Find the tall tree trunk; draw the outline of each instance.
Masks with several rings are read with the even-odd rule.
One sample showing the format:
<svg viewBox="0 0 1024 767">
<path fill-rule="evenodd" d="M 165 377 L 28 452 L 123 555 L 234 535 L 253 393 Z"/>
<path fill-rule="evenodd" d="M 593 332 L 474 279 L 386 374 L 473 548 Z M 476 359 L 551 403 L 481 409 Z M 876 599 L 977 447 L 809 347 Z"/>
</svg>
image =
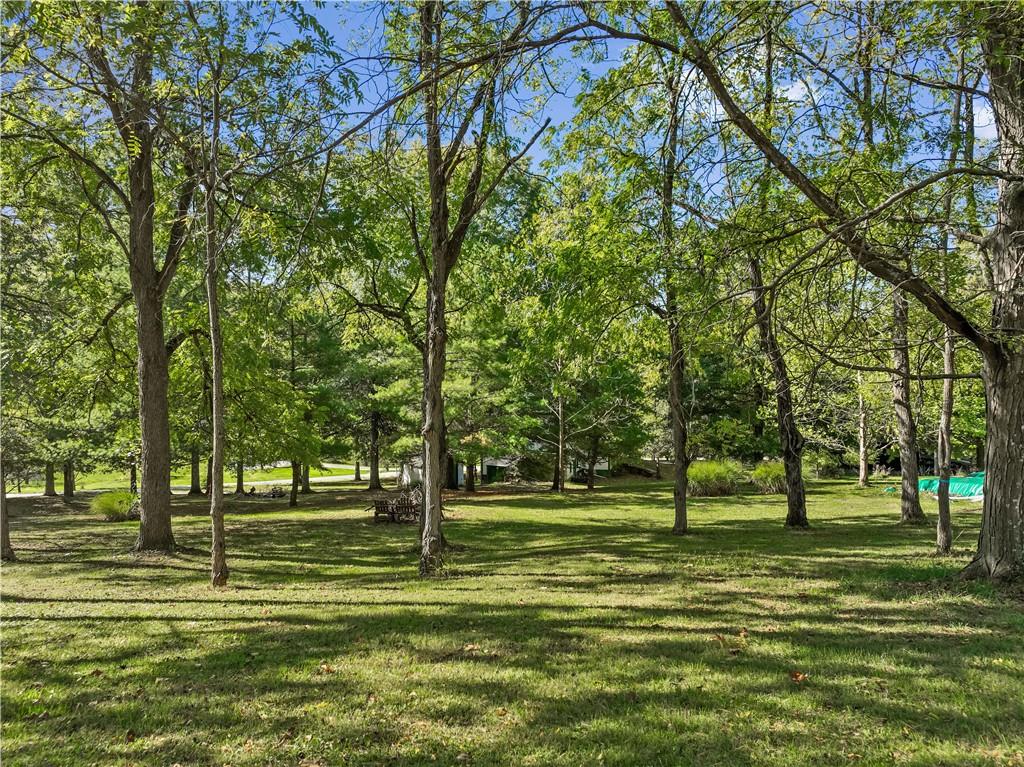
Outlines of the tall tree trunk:
<svg viewBox="0 0 1024 767">
<path fill-rule="evenodd" d="M 244 463 L 242 460 L 238 460 L 236 464 L 236 485 L 235 494 L 241 495 L 245 493 L 244 480 Z"/>
<path fill-rule="evenodd" d="M 73 460 L 69 459 L 63 463 L 63 496 L 65 500 L 70 500 L 74 497 L 75 487 L 74 465 Z"/>
<path fill-rule="evenodd" d="M 14 561 L 16 558 L 10 538 L 8 507 L 6 493 L 6 477 L 5 466 L 1 456 L 0 459 L 0 560 L 5 561 Z"/>
<path fill-rule="evenodd" d="M 369 490 L 382 490 L 382 485 L 380 480 L 379 461 L 379 438 L 380 416 L 379 411 L 372 411 L 370 415 L 370 443 L 369 450 L 370 472 Z"/>
<path fill-rule="evenodd" d="M 982 44 L 989 72 L 990 95 L 999 135 L 1000 167 L 1004 172 L 1018 176 L 1018 180 L 1000 179 L 995 224 L 985 249 L 992 266 L 994 291 L 991 326 L 999 341 L 999 348 L 985 357 L 983 369 L 987 399 L 984 504 L 977 554 L 963 574 L 999 579 L 1024 577 L 1024 384 L 1024 270 L 1024 183 L 1019 178 L 1024 175 L 1024 15 L 1016 3 L 996 3 L 978 7 L 985 14 Z"/>
<path fill-rule="evenodd" d="M 459 490 L 458 467 L 458 463 L 452 453 L 448 452 L 446 455 L 445 488 L 452 490 Z"/>
<path fill-rule="evenodd" d="M 358 483 L 362 481 L 361 476 L 361 471 L 360 462 L 358 458 L 354 461 L 354 482 Z"/>
<path fill-rule="evenodd" d="M 564 396 L 560 394 L 557 398 L 556 407 L 558 426 L 558 436 L 557 453 L 554 482 L 553 490 L 557 492 L 564 492 L 565 486 L 566 462 L 565 426 L 564 409 Z"/>
<path fill-rule="evenodd" d="M 802 475 L 802 452 L 804 440 L 798 428 L 794 414 L 791 385 L 784 355 L 776 337 L 772 314 L 772 305 L 766 294 L 760 259 L 758 253 L 751 253 L 747 259 L 753 295 L 753 305 L 761 348 L 768 360 L 772 371 L 775 387 L 777 423 L 785 474 L 787 502 L 787 515 L 785 526 L 793 528 L 808 527 L 804 485 Z M 766 81 L 764 97 L 766 119 L 771 120 L 774 100 L 774 82 L 773 31 L 770 27 L 766 31 Z M 767 185 L 761 184 L 761 210 L 767 211 Z M 871 136 L 870 124 L 866 132 Z M 765 167 L 765 180 L 769 176 Z"/>
<path fill-rule="evenodd" d="M 868 487 L 870 483 L 870 473 L 868 449 L 868 414 L 863 393 L 860 389 L 862 385 L 862 377 L 858 373 L 858 436 L 859 448 L 858 452 L 859 458 L 859 486 Z"/>
<path fill-rule="evenodd" d="M 138 493 L 138 475 L 136 462 L 133 459 L 130 465 L 129 472 L 129 481 L 130 491 L 133 495 Z"/>
<path fill-rule="evenodd" d="M 897 435 L 901 467 L 901 523 L 918 524 L 925 522 L 926 518 L 920 506 L 918 480 L 919 480 L 916 425 L 911 408 L 910 360 L 907 340 L 908 306 L 906 295 L 898 288 L 893 290 L 893 367 L 896 372 L 892 375 L 893 400 L 897 424 Z"/>
<path fill-rule="evenodd" d="M 297 506 L 299 488 L 301 480 L 301 466 L 300 462 L 292 460 L 291 463 L 292 474 L 289 501 L 289 506 L 293 507 Z"/>
<path fill-rule="evenodd" d="M 808 527 L 806 510 L 805 491 L 802 476 L 802 452 L 804 440 L 796 423 L 793 407 L 790 379 L 782 350 L 778 343 L 772 322 L 770 306 L 765 296 L 765 288 L 758 258 L 752 255 L 748 263 L 754 296 L 754 309 L 762 349 L 770 364 L 773 374 L 775 385 L 777 420 L 782 455 L 785 471 L 787 503 L 786 527 Z"/>
<path fill-rule="evenodd" d="M 129 175 L 131 202 L 130 224 L 131 282 L 137 310 L 136 323 L 138 351 L 138 373 L 141 452 L 140 527 L 135 549 L 166 551 L 173 549 L 174 541 L 171 526 L 170 503 L 170 435 L 168 415 L 168 354 L 164 336 L 163 319 L 164 288 L 161 284 L 164 274 L 156 271 L 153 264 L 153 212 L 156 207 L 152 173 L 152 144 L 150 140 L 141 143 L 140 157 L 132 161 Z"/>
<path fill-rule="evenodd" d="M 475 483 L 476 465 L 474 460 L 466 463 L 465 486 L 465 490 L 468 492 L 475 492 L 476 488 Z"/>
<path fill-rule="evenodd" d="M 193 446 L 190 455 L 190 464 L 191 468 L 190 475 L 190 487 L 188 495 L 203 495 L 203 490 L 201 482 L 200 465 L 200 453 L 198 447 Z"/>
<path fill-rule="evenodd" d="M 216 215 L 216 191 L 219 184 L 218 165 L 220 118 L 219 63 L 212 66 L 212 104 L 210 154 L 208 158 L 205 195 L 206 255 L 205 279 L 207 296 L 212 368 L 211 416 L 212 452 L 209 464 L 208 490 L 210 499 L 211 535 L 211 585 L 217 587 L 227 585 L 229 573 L 226 557 L 224 506 L 225 407 L 224 402 L 224 358 L 219 305 L 219 250 Z"/>
<path fill-rule="evenodd" d="M 952 377 L 955 373 L 955 353 L 953 333 L 948 327 L 945 331 L 945 338 L 943 358 L 944 372 L 948 377 L 943 381 L 943 391 L 938 434 L 938 471 L 939 477 L 938 500 L 938 517 L 936 535 L 937 552 L 941 554 L 949 554 L 952 548 L 952 537 L 949 485 L 951 474 L 953 395 L 954 381 Z"/>
<path fill-rule="evenodd" d="M 205 495 L 210 496 L 211 494 L 211 489 L 213 485 L 213 458 L 212 455 L 207 459 L 206 466 L 205 490 L 203 491 Z"/>
<path fill-rule="evenodd" d="M 442 391 L 446 362 L 446 344 L 445 285 L 438 273 L 444 266 L 435 264 L 435 273 L 429 287 L 428 298 L 427 347 L 426 353 L 427 365 L 425 385 L 425 409 L 422 433 L 424 444 L 423 483 L 423 531 L 421 543 L 420 570 L 421 575 L 429 575 L 438 571 L 442 565 L 441 510 L 441 490 L 443 478 L 443 458 L 442 433 L 444 428 L 443 395 Z"/>
<path fill-rule="evenodd" d="M 301 492 L 304 494 L 309 494 L 313 492 L 310 483 L 310 468 L 309 464 L 302 464 L 301 481 Z"/>
<path fill-rule="evenodd" d="M 672 534 L 681 535 L 688 533 L 688 511 L 687 507 L 689 454 L 688 449 L 688 422 L 684 399 L 686 367 L 686 355 L 681 336 L 680 320 L 673 289 L 669 287 L 667 291 L 668 299 L 667 317 L 670 345 L 668 398 L 669 402 L 669 416 L 672 435 L 673 461 L 672 471 L 673 481 L 674 521 Z"/>
<path fill-rule="evenodd" d="M 44 496 L 52 497 L 57 495 L 55 487 L 55 467 L 53 461 L 47 461 L 45 467 L 45 483 Z"/>
</svg>

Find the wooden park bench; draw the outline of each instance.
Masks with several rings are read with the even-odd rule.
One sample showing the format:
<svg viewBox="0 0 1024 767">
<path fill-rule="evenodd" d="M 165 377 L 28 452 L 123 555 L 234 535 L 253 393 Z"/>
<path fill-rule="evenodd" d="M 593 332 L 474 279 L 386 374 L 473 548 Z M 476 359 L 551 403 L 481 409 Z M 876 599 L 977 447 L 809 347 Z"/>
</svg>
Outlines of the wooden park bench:
<svg viewBox="0 0 1024 767">
<path fill-rule="evenodd" d="M 375 523 L 383 521 L 396 523 L 416 521 L 419 517 L 419 503 L 410 498 L 402 497 L 392 501 L 385 499 L 375 499 L 373 503 L 374 519 Z"/>
</svg>

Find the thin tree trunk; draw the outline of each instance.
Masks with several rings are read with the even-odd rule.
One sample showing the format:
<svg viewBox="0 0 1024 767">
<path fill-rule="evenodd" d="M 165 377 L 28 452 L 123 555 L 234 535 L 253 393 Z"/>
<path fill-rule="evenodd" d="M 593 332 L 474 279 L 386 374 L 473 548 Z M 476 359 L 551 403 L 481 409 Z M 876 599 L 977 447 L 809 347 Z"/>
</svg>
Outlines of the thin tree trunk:
<svg viewBox="0 0 1024 767">
<path fill-rule="evenodd" d="M 379 411 L 372 411 L 370 415 L 370 443 L 369 450 L 370 472 L 369 490 L 382 490 L 382 485 L 380 480 L 379 461 L 379 438 L 380 416 Z"/>
<path fill-rule="evenodd" d="M 560 394 L 557 398 L 556 409 L 558 425 L 557 452 L 553 489 L 557 492 L 564 492 L 565 486 L 565 431 L 564 408 L 564 396 Z"/>
<path fill-rule="evenodd" d="M 754 309 L 762 349 L 770 364 L 773 374 L 775 385 L 777 420 L 781 449 L 785 472 L 787 503 L 786 527 L 808 527 L 806 510 L 805 491 L 802 476 L 802 452 L 804 440 L 796 423 L 792 401 L 791 386 L 786 363 L 773 328 L 770 305 L 765 297 L 765 288 L 758 258 L 751 255 L 748 263 L 754 295 Z"/>
<path fill-rule="evenodd" d="M 901 467 L 901 523 L 920 524 L 927 520 L 920 506 L 918 483 L 919 479 L 916 426 L 911 407 L 911 393 L 909 349 L 907 343 L 908 307 L 906 296 L 898 289 L 893 290 L 893 366 L 896 372 L 892 378 L 893 400 L 897 423 L 897 434 Z"/>
<path fill-rule="evenodd" d="M 238 460 L 236 464 L 236 487 L 235 492 L 237 495 L 241 495 L 245 493 L 244 480 L 244 464 L 242 460 Z"/>
<path fill-rule="evenodd" d="M 11 542 L 10 535 L 8 509 L 6 493 L 6 475 L 4 463 L 0 456 L 0 560 L 7 562 L 17 559 Z"/>
<path fill-rule="evenodd" d="M 188 495 L 203 495 L 203 489 L 201 484 L 200 467 L 200 453 L 197 446 L 191 449 L 190 460 L 191 465 L 190 480 L 190 487 Z"/>
<path fill-rule="evenodd" d="M 130 491 L 133 495 L 138 493 L 138 477 L 137 466 L 134 460 L 130 463 L 129 474 L 129 481 Z"/>
<path fill-rule="evenodd" d="M 74 465 L 73 461 L 69 459 L 64 462 L 63 469 L 63 496 L 65 500 L 71 500 L 74 496 L 75 488 Z"/>
<path fill-rule="evenodd" d="M 775 386 L 777 424 L 785 473 L 787 504 L 786 527 L 803 528 L 808 526 L 804 485 L 802 475 L 802 452 L 804 441 L 796 422 L 792 399 L 792 390 L 785 357 L 776 337 L 772 314 L 772 305 L 766 293 L 759 254 L 752 252 L 747 260 L 753 295 L 753 306 L 761 347 L 771 367 Z M 765 111 L 766 119 L 771 120 L 774 97 L 774 80 L 773 33 L 770 28 L 766 32 L 766 68 Z M 762 210 L 767 210 L 767 188 L 763 183 L 760 190 Z"/>
<path fill-rule="evenodd" d="M 859 486 L 868 487 L 870 483 L 870 472 L 868 450 L 868 415 L 863 393 L 860 389 L 862 385 L 862 377 L 858 373 L 858 410 L 859 472 Z"/>
<path fill-rule="evenodd" d="M 596 464 L 598 459 L 599 439 L 598 435 L 593 435 L 588 456 L 587 483 L 587 489 L 591 492 L 595 487 L 595 482 Z"/>
<path fill-rule="evenodd" d="M 310 483 L 310 468 L 309 464 L 302 464 L 301 479 L 301 492 L 304 494 L 309 494 L 313 492 Z"/>
<path fill-rule="evenodd" d="M 361 476 L 361 471 L 360 462 L 358 458 L 354 461 L 354 481 L 358 483 L 362 481 Z"/>
<path fill-rule="evenodd" d="M 204 495 L 210 496 L 213 483 L 213 459 L 212 455 L 207 459 L 206 466 L 206 477 Z"/>
<path fill-rule="evenodd" d="M 55 467 L 53 461 L 47 461 L 45 467 L 45 483 L 44 496 L 52 497 L 57 495 L 55 487 Z"/>
<path fill-rule="evenodd" d="M 459 490 L 458 469 L 458 464 L 453 454 L 451 452 L 446 453 L 445 488 L 452 490 Z"/>
<path fill-rule="evenodd" d="M 468 492 L 475 492 L 476 488 L 475 483 L 476 465 L 474 460 L 466 463 L 466 469 L 465 490 Z"/>
<path fill-rule="evenodd" d="M 689 454 L 688 449 L 688 423 L 686 410 L 684 406 L 684 395 L 686 367 L 686 356 L 680 333 L 678 310 L 673 287 L 668 289 L 667 317 L 670 345 L 668 398 L 670 423 L 672 434 L 673 462 L 672 470 L 673 484 L 674 522 L 671 533 L 681 535 L 688 533 L 688 511 L 687 507 Z"/>
<path fill-rule="evenodd" d="M 943 358 L 944 372 L 948 377 L 944 379 L 938 439 L 938 471 L 939 477 L 938 500 L 938 517 L 936 535 L 937 552 L 941 554 L 951 553 L 953 539 L 952 535 L 949 484 L 951 473 L 953 394 L 954 381 L 952 377 L 955 373 L 955 353 L 953 333 L 948 327 L 945 331 L 945 338 Z"/>
<path fill-rule="evenodd" d="M 299 487 L 301 482 L 301 466 L 300 462 L 292 460 L 291 465 L 292 473 L 289 503 L 289 507 L 297 507 Z"/>
<path fill-rule="evenodd" d="M 219 84 L 220 72 L 219 63 L 212 66 L 212 103 L 210 153 L 208 158 L 205 195 L 206 255 L 205 279 L 207 296 L 212 368 L 211 414 L 212 452 L 209 463 L 208 488 L 210 499 L 211 537 L 211 585 L 218 588 L 227 584 L 229 573 L 226 557 L 224 506 L 225 407 L 224 402 L 224 358 L 219 305 L 219 250 L 216 215 L 216 191 L 219 184 L 218 165 L 220 118 L 220 95 Z"/>
</svg>

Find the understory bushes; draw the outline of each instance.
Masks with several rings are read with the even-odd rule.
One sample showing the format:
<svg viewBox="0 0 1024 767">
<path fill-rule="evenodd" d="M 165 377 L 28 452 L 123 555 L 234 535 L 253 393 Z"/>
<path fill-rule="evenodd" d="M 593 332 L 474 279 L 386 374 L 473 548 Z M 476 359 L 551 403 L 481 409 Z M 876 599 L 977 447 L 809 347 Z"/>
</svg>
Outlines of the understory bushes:
<svg viewBox="0 0 1024 767">
<path fill-rule="evenodd" d="M 765 461 L 758 464 L 751 473 L 751 480 L 759 492 L 765 494 L 778 494 L 786 492 L 785 465 L 779 461 Z"/>
<path fill-rule="evenodd" d="M 715 461 L 710 460 L 691 462 L 687 473 L 688 479 L 688 495 L 695 497 L 709 497 L 731 495 L 736 493 L 738 486 L 744 479 L 744 472 L 742 467 L 738 462 L 730 460 Z"/>
<path fill-rule="evenodd" d="M 90 510 L 102 516 L 106 521 L 124 521 L 132 519 L 139 519 L 139 511 L 136 497 L 133 493 L 125 491 L 103 492 L 94 497 L 90 503 Z"/>
</svg>

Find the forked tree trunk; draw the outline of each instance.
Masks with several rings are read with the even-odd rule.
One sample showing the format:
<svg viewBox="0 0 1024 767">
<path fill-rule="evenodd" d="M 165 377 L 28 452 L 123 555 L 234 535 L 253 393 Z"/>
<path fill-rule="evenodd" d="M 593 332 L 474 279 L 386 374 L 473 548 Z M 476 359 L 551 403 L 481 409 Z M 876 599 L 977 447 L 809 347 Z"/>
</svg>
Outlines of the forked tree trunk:
<svg viewBox="0 0 1024 767">
<path fill-rule="evenodd" d="M 893 363 L 894 373 L 892 377 L 893 401 L 897 424 L 897 439 L 899 448 L 901 468 L 901 522 L 907 524 L 919 524 L 927 521 L 920 505 L 918 480 L 919 480 L 916 425 L 911 408 L 911 394 L 909 348 L 907 343 L 908 305 L 906 296 L 896 287 L 893 291 Z"/>
<path fill-rule="evenodd" d="M 301 481 L 301 466 L 300 462 L 292 460 L 291 463 L 291 482 L 289 500 L 289 506 L 293 507 L 297 506 L 299 489 Z"/>
<path fill-rule="evenodd" d="M 370 471 L 369 490 L 382 490 L 382 485 L 380 480 L 379 461 L 379 445 L 380 415 L 378 411 L 372 411 L 370 415 L 370 442 L 369 451 Z"/>
<path fill-rule="evenodd" d="M 66 460 L 63 465 L 63 496 L 65 500 L 69 500 L 73 499 L 75 490 L 75 482 L 74 465 L 73 460 Z"/>
<path fill-rule="evenodd" d="M 45 467 L 45 483 L 44 496 L 51 497 L 57 495 L 55 487 L 55 467 L 53 461 L 47 461 Z"/>
<path fill-rule="evenodd" d="M 244 464 L 242 460 L 238 460 L 236 464 L 236 485 L 235 494 L 241 495 L 245 493 L 244 480 Z"/>
<path fill-rule="evenodd" d="M 301 492 L 304 494 L 309 494 L 313 492 L 310 483 L 310 468 L 309 464 L 302 464 L 301 483 Z"/>
<path fill-rule="evenodd" d="M 192 447 L 190 455 L 190 487 L 188 495 L 202 495 L 203 491 L 200 472 L 200 453 L 197 447 Z"/>
<path fill-rule="evenodd" d="M 2 459 L 0 459 L 0 560 L 5 561 L 14 561 L 16 558 L 10 538 L 8 510 L 6 491 L 6 477 L 5 470 Z"/>
<path fill-rule="evenodd" d="M 941 554 L 949 554 L 952 547 L 952 537 L 949 482 L 951 477 L 953 396 L 954 381 L 952 377 L 955 373 L 954 340 L 952 331 L 947 328 L 945 332 L 945 340 L 943 357 L 944 365 L 944 372 L 948 377 L 944 379 L 937 448 L 939 482 L 938 493 L 938 516 L 936 534 L 936 542 L 937 552 Z"/>
<path fill-rule="evenodd" d="M 771 366 L 775 385 L 777 423 L 785 474 L 787 502 L 786 526 L 803 528 L 808 526 L 804 485 L 802 477 L 802 452 L 804 440 L 796 423 L 792 400 L 791 385 L 784 356 L 773 327 L 770 306 L 765 296 L 765 289 L 759 260 L 756 255 L 750 257 L 748 263 L 754 297 L 753 303 L 761 347 Z"/>
</svg>

